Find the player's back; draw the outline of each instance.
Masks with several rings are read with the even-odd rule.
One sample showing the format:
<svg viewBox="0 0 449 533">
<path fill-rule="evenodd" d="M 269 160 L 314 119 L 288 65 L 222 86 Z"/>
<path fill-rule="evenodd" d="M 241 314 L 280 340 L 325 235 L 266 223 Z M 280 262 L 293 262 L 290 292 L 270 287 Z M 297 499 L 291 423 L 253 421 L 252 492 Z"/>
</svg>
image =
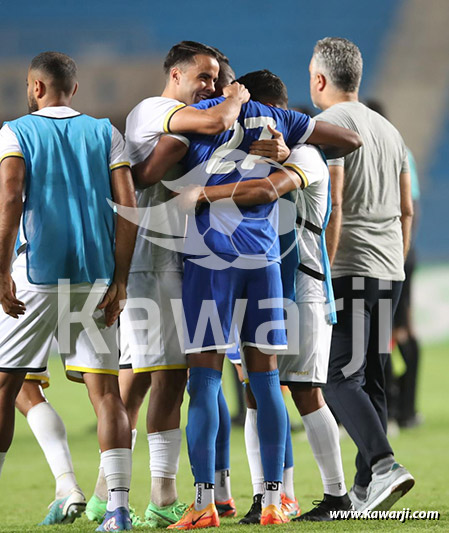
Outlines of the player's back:
<svg viewBox="0 0 449 533">
<path fill-rule="evenodd" d="M 403 139 L 394 126 L 382 116 L 359 102 L 345 102 L 332 106 L 316 118 L 353 129 L 359 134 L 363 142 L 362 147 L 344 158 L 344 169 L 345 173 L 342 209 L 342 234 L 332 270 L 334 277 L 346 275 L 362 275 L 382 279 L 403 280 L 403 252 L 401 222 L 400 175 L 402 171 L 408 171 L 407 153 Z"/>
<path fill-rule="evenodd" d="M 241 157 L 248 154 L 252 142 L 264 139 L 270 139 L 272 136 L 268 129 L 269 126 L 280 131 L 283 135 L 287 145 L 292 146 L 305 140 L 311 132 L 311 119 L 306 115 L 290 110 L 286 110 L 251 100 L 243 106 L 239 116 L 232 128 L 216 136 L 196 135 L 189 135 L 190 145 L 189 151 L 184 160 L 185 167 L 190 170 L 201 164 L 211 162 L 205 169 L 210 176 L 207 185 L 214 185 L 238 181 L 242 178 L 249 179 L 260 177 L 258 170 L 251 162 L 258 158 L 253 156 L 246 157 L 245 164 L 237 166 L 225 163 L 233 158 Z M 216 105 L 222 102 L 224 98 L 205 100 L 194 106 L 200 109 L 205 109 Z M 242 151 L 227 158 L 232 150 Z M 243 171 L 243 175 L 239 175 L 239 171 Z"/>
<path fill-rule="evenodd" d="M 111 146 L 112 127 L 108 119 L 99 120 L 82 114 L 64 117 L 59 117 L 30 114 L 8 123 L 18 140 L 26 163 L 26 193 L 23 218 L 23 226 L 27 244 L 28 276 L 31 282 L 37 284 L 57 283 L 58 278 L 70 278 L 72 283 L 92 282 L 99 278 L 112 278 L 114 266 L 113 250 L 114 244 L 114 214 L 106 199 L 112 198 L 109 165 L 109 157 Z"/>
<path fill-rule="evenodd" d="M 250 100 L 247 104 L 243 105 L 240 115 L 231 129 L 217 136 L 189 135 L 190 144 L 189 151 L 184 160 L 185 167 L 195 176 L 197 183 L 212 185 L 231 183 L 257 178 L 265 178 L 277 168 L 271 164 L 254 162 L 261 157 L 248 155 L 251 144 L 255 140 L 272 138 L 267 126 L 282 132 L 287 144 L 291 146 L 306 139 L 312 129 L 310 117 L 294 111 L 280 109 Z M 229 219 L 238 216 L 238 211 L 223 205 L 222 209 L 208 206 L 203 207 L 196 217 L 197 227 L 209 248 L 218 254 L 234 257 L 242 255 L 260 259 L 279 260 L 279 247 L 277 229 L 278 220 L 277 201 L 270 204 L 238 208 L 241 216 L 238 222 Z M 203 109 L 220 103 L 223 99 L 219 98 L 212 100 L 206 100 L 195 106 Z M 233 231 L 219 231 L 230 227 Z"/>
</svg>

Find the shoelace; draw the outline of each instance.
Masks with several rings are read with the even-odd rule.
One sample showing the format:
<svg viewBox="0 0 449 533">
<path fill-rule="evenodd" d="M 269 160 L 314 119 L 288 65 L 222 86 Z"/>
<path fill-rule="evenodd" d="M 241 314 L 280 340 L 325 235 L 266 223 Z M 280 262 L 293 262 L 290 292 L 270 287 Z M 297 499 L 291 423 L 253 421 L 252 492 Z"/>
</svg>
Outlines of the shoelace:
<svg viewBox="0 0 449 533">
<path fill-rule="evenodd" d="M 182 502 L 180 502 L 173 508 L 173 512 L 176 517 L 180 519 L 181 518 L 184 516 L 185 512 L 189 510 L 190 508 L 190 506 Z"/>
<path fill-rule="evenodd" d="M 134 508 L 133 507 L 129 507 L 129 513 L 132 524 L 133 525 L 137 527 L 141 525 L 143 525 L 143 523 L 141 519 L 137 514 Z"/>
</svg>

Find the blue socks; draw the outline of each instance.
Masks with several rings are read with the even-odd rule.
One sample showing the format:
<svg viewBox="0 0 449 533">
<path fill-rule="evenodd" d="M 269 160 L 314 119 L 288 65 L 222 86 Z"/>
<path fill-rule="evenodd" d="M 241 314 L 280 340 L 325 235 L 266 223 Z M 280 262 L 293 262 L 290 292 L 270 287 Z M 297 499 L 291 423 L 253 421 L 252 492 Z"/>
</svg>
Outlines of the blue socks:
<svg viewBox="0 0 449 533">
<path fill-rule="evenodd" d="M 286 441 L 287 424 L 286 409 L 281 390 L 278 370 L 267 372 L 248 372 L 251 389 L 257 402 L 257 422 L 260 444 L 261 456 L 264 474 L 265 482 L 282 482 L 284 466 Z"/>
<path fill-rule="evenodd" d="M 221 386 L 218 395 L 219 421 L 219 428 L 216 440 L 216 447 L 215 470 L 218 471 L 230 469 L 230 441 L 231 419 L 226 400 Z"/>
<path fill-rule="evenodd" d="M 190 398 L 188 413 L 188 423 L 186 429 L 189 456 L 195 483 L 202 483 L 215 484 L 215 450 L 219 424 L 218 396 L 221 389 L 221 381 L 222 373 L 214 369 L 199 367 L 190 368 L 190 375 L 187 388 Z"/>
</svg>

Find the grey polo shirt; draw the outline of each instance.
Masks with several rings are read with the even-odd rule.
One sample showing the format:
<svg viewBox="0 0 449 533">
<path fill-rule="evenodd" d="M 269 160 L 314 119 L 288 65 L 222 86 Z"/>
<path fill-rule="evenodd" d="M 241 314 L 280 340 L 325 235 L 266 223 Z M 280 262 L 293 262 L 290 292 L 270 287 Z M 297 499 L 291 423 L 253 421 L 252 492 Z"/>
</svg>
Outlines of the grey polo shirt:
<svg viewBox="0 0 449 533">
<path fill-rule="evenodd" d="M 379 114 L 371 110 L 360 102 L 345 102 L 334 105 L 317 116 L 317 120 L 321 120 L 356 131 L 361 137 L 363 144 L 361 148 L 343 158 L 328 161 L 329 166 L 336 165 L 343 166 L 345 171 L 342 210 L 342 229 L 340 241 L 332 269 L 332 277 L 353 276 L 371 277 L 384 280 L 401 281 L 405 279 L 401 222 L 400 195 L 400 173 L 409 171 L 407 152 L 403 139 L 394 126 Z"/>
</svg>

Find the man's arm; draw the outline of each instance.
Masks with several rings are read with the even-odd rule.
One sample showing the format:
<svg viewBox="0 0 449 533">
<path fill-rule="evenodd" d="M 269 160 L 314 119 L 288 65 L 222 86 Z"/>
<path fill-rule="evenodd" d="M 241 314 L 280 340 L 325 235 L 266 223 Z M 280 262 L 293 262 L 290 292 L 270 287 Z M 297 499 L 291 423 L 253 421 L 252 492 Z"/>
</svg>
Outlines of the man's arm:
<svg viewBox="0 0 449 533">
<path fill-rule="evenodd" d="M 333 264 L 338 247 L 341 233 L 342 217 L 343 183 L 344 185 L 344 167 L 334 165 L 329 167 L 330 178 L 331 182 L 331 193 L 332 211 L 326 230 L 326 244 L 330 265 Z"/>
<path fill-rule="evenodd" d="M 330 159 L 344 156 L 359 148 L 362 144 L 360 136 L 352 130 L 333 125 L 322 121 L 317 121 L 313 131 L 307 140 L 307 144 L 318 145 L 324 152 L 326 158 Z M 273 139 L 267 139 L 255 141 L 251 144 L 249 153 L 253 155 L 258 155 L 270 158 L 281 163 L 289 156 L 290 152 L 283 139 L 282 133 L 272 129 L 268 126 L 269 130 L 273 135 Z"/>
<path fill-rule="evenodd" d="M 232 197 L 233 201 L 238 205 L 243 206 L 250 206 L 271 203 L 287 193 L 303 186 L 301 178 L 292 170 L 286 168 L 283 170 L 279 170 L 273 173 L 267 178 L 243 181 L 223 185 L 209 186 L 197 189 L 198 198 L 197 203 L 208 203 Z M 195 195 L 193 188 L 191 193 Z"/>
<path fill-rule="evenodd" d="M 411 177 L 409 172 L 402 172 L 400 175 L 400 191 L 401 213 L 401 221 L 403 241 L 404 261 L 406 260 L 410 245 L 412 224 L 414 212 L 411 190 Z"/>
<path fill-rule="evenodd" d="M 363 143 L 359 135 L 352 130 L 321 121 L 317 120 L 314 128 L 311 134 L 307 140 L 307 144 L 318 145 L 323 151 L 327 159 L 331 159 L 345 156 L 361 147 Z"/>
<path fill-rule="evenodd" d="M 109 327 L 115 322 L 123 308 L 120 302 L 126 301 L 126 288 L 131 261 L 134 249 L 137 231 L 137 226 L 133 223 L 120 216 L 117 216 L 115 242 L 115 268 L 113 280 L 101 303 L 98 308 L 105 310 L 106 323 Z M 131 207 L 136 207 L 135 193 L 131 173 L 129 167 L 121 167 L 111 171 L 112 193 L 114 202 L 122 206 Z"/>
<path fill-rule="evenodd" d="M 0 166 L 0 276 L 0 302 L 5 313 L 15 318 L 19 318 L 19 315 L 23 315 L 25 311 L 25 304 L 16 298 L 16 290 L 15 285 L 10 273 L 11 264 L 21 216 L 23 203 L 22 196 L 25 179 L 25 165 L 23 159 L 16 157 L 10 157 L 3 160 Z"/>
<path fill-rule="evenodd" d="M 223 95 L 226 99 L 221 103 L 207 109 L 199 109 L 189 106 L 184 107 L 174 113 L 170 119 L 167 129 L 171 133 L 195 133 L 211 135 L 217 135 L 229 129 L 238 117 L 240 113 L 241 107 L 244 103 L 248 102 L 250 95 L 245 86 L 236 82 L 223 89 Z"/>
<path fill-rule="evenodd" d="M 171 136 L 162 136 L 153 150 L 145 160 L 137 164 L 132 167 L 132 174 L 137 188 L 146 188 L 162 180 L 168 171 L 184 157 L 188 150 L 188 148 L 185 143 Z"/>
</svg>

